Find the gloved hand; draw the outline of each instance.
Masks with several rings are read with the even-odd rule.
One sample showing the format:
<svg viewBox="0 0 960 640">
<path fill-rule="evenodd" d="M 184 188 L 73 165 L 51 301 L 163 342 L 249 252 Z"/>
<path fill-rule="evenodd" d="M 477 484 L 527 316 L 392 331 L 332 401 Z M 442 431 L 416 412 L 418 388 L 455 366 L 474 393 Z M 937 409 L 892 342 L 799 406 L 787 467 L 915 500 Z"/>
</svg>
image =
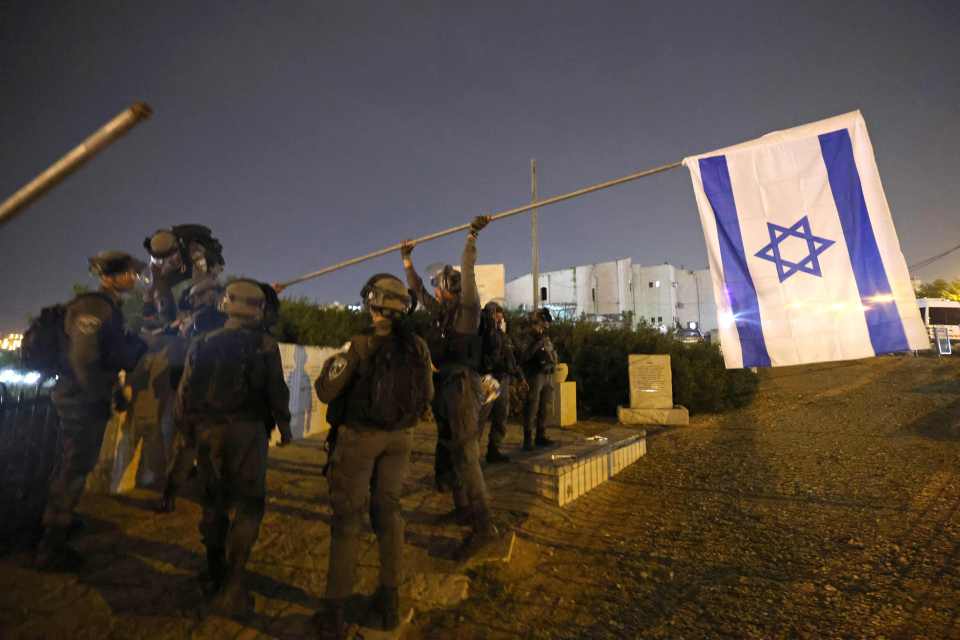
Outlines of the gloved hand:
<svg viewBox="0 0 960 640">
<path fill-rule="evenodd" d="M 470 224 L 471 229 L 470 233 L 475 236 L 484 228 L 488 225 L 491 220 L 490 216 L 483 215 L 475 217 Z"/>
<path fill-rule="evenodd" d="M 282 292 L 288 287 L 278 282 L 276 282 L 271 284 L 271 286 L 278 295 L 282 294 Z"/>
<path fill-rule="evenodd" d="M 412 252 L 416 244 L 413 240 L 406 239 L 401 244 L 400 252 L 402 260 L 407 260 L 411 259 Z"/>
<path fill-rule="evenodd" d="M 289 424 L 284 424 L 280 425 L 277 425 L 280 432 L 281 439 L 277 446 L 283 447 L 287 445 L 293 441 L 293 436 Z"/>
</svg>

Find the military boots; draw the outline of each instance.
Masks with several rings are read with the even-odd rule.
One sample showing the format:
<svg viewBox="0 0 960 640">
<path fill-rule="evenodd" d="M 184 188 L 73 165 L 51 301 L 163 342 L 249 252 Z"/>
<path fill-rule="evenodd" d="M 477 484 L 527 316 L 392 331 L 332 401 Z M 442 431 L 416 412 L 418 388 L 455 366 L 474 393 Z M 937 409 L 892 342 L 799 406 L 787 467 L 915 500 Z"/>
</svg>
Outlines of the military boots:
<svg viewBox="0 0 960 640">
<path fill-rule="evenodd" d="M 388 630 L 394 629 L 400 625 L 399 606 L 399 594 L 397 588 L 389 588 L 380 586 L 373 597 L 364 622 L 364 626 L 377 629 Z"/>
<path fill-rule="evenodd" d="M 317 631 L 319 640 L 346 640 L 348 628 L 346 622 L 346 599 L 327 599 L 322 602 L 321 607 L 314 615 L 312 620 Z"/>
</svg>

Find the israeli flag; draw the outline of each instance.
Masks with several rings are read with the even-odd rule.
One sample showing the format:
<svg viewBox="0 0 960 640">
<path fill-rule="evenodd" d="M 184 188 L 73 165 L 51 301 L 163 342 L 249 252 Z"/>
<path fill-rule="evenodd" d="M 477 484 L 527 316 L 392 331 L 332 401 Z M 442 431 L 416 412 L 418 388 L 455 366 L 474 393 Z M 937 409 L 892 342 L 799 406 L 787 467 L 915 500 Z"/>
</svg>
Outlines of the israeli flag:
<svg viewBox="0 0 960 640">
<path fill-rule="evenodd" d="M 706 242 L 717 308 L 721 347 L 727 368 L 780 366 L 868 357 L 888 353 L 930 348 L 875 161 L 873 149 L 860 111 L 766 135 L 753 141 L 683 160 L 691 175 Z"/>
</svg>

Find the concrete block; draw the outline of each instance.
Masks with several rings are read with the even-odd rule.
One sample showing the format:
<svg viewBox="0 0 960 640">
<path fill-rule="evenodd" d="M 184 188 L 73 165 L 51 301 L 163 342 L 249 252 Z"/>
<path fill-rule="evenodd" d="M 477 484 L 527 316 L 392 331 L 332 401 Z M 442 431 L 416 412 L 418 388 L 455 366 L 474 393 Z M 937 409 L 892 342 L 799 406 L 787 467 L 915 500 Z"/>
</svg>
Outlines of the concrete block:
<svg viewBox="0 0 960 640">
<path fill-rule="evenodd" d="M 648 409 L 628 407 L 618 407 L 618 419 L 621 424 L 638 425 L 658 425 L 685 426 L 689 424 L 689 413 L 685 407 L 678 405 L 667 409 Z"/>
<path fill-rule="evenodd" d="M 577 421 L 576 398 L 577 391 L 576 382 L 564 382 L 556 386 L 551 405 L 549 409 L 546 421 L 547 426 L 556 426 L 565 427 L 574 425 Z"/>
<path fill-rule="evenodd" d="M 582 440 L 542 453 L 526 462 L 529 481 L 533 487 L 534 492 L 561 506 L 568 504 L 601 484 L 637 460 L 645 454 L 645 432 L 618 427 L 603 434 L 605 441 Z"/>
</svg>

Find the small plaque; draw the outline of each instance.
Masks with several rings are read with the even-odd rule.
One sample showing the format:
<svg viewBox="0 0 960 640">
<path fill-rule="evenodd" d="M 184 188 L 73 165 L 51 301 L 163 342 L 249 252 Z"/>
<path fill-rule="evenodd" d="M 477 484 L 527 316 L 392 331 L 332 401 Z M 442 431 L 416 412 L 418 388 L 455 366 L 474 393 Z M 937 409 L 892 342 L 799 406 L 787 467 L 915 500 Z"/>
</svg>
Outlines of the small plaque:
<svg viewBox="0 0 960 640">
<path fill-rule="evenodd" d="M 630 354 L 628 359 L 630 390 L 630 408 L 673 408 L 670 355 L 644 355 Z"/>
</svg>

